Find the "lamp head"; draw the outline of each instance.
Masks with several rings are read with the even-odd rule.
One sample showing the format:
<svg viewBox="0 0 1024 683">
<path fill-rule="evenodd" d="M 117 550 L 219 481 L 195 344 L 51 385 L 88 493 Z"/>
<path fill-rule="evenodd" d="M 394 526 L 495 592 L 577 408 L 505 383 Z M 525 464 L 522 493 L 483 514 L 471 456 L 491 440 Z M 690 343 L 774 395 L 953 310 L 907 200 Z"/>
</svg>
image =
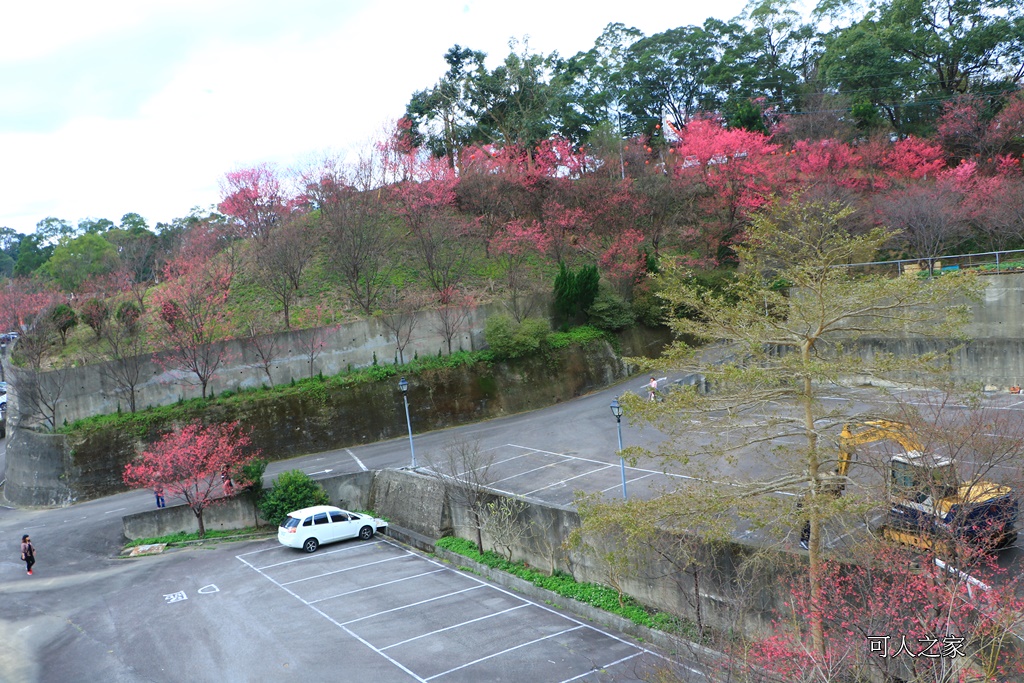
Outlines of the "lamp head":
<svg viewBox="0 0 1024 683">
<path fill-rule="evenodd" d="M 399 380 L 399 389 L 403 394 L 407 394 L 409 385 L 408 381 L 403 377 Z"/>
<path fill-rule="evenodd" d="M 610 406 L 611 411 L 614 417 L 615 416 L 617 420 L 620 419 L 623 414 L 623 410 L 616 397 L 612 402 Z"/>
</svg>

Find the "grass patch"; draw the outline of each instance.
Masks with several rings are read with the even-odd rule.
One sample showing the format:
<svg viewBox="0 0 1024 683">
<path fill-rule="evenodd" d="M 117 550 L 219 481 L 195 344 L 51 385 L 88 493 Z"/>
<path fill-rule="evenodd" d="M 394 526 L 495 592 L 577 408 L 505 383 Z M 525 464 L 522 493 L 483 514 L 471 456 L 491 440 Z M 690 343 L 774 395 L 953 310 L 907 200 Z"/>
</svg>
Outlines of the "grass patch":
<svg viewBox="0 0 1024 683">
<path fill-rule="evenodd" d="M 243 529 L 231 530 L 208 530 L 203 538 L 199 538 L 198 532 L 187 533 L 183 531 L 159 537 L 139 539 L 131 541 L 124 546 L 130 548 L 142 545 L 148 545 L 164 543 L 169 545 L 173 545 L 200 540 L 210 540 L 219 539 L 242 535 L 250 535 L 260 533 L 269 533 L 269 527 L 248 527 Z"/>
<path fill-rule="evenodd" d="M 621 595 L 611 588 L 597 584 L 578 582 L 569 575 L 559 572 L 549 575 L 520 562 L 511 562 L 491 550 L 480 554 L 474 542 L 449 536 L 436 540 L 435 545 L 474 560 L 491 568 L 511 574 L 558 595 L 580 601 L 626 618 L 639 625 L 682 636 L 694 640 L 698 639 L 696 626 L 673 615 L 646 608 L 628 595 Z"/>
</svg>

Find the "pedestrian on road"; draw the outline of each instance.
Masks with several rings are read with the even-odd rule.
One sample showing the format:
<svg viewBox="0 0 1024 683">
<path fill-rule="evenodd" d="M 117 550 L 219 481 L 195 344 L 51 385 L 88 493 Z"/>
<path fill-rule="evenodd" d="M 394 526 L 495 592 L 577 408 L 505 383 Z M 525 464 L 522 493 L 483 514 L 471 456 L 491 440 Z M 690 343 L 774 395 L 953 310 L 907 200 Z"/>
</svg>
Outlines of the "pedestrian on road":
<svg viewBox="0 0 1024 683">
<path fill-rule="evenodd" d="M 163 488 L 159 486 L 154 489 L 156 504 L 157 508 L 162 508 L 166 507 L 165 502 Z"/>
<path fill-rule="evenodd" d="M 28 576 L 33 574 L 32 568 L 35 563 L 35 554 L 34 547 L 28 534 L 22 536 L 21 551 L 21 559 L 26 562 L 27 572 Z"/>
<path fill-rule="evenodd" d="M 656 396 L 658 385 L 657 379 L 652 376 L 648 385 L 649 393 L 649 399 L 652 403 L 656 400 Z"/>
</svg>

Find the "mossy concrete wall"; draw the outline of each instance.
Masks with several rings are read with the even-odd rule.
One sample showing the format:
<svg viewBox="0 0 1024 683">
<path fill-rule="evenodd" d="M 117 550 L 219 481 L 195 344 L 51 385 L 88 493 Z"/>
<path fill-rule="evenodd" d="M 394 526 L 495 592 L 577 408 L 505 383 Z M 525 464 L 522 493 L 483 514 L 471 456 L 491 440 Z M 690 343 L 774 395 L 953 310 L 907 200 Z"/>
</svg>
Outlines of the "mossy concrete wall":
<svg viewBox="0 0 1024 683">
<path fill-rule="evenodd" d="M 594 342 L 585 348 L 571 347 L 544 357 L 539 356 L 508 363 L 482 364 L 428 371 L 408 380 L 414 432 L 422 432 L 543 407 L 601 388 L 626 376 L 628 369 L 607 342 Z M 205 407 L 201 417 L 208 422 L 237 421 L 252 431 L 252 441 L 266 459 L 275 460 L 391 438 L 405 433 L 404 405 L 395 380 L 390 380 L 347 386 L 321 385 L 323 391 L 307 390 L 277 394 L 256 392 Z M 149 443 L 173 426 L 156 420 L 136 433 L 110 426 L 77 430 L 71 434 L 46 436 L 46 450 L 36 446 L 39 435 L 13 437 L 7 451 L 7 500 L 20 505 L 53 505 L 68 504 L 125 490 L 121 477 L 125 465 Z M 28 430 L 13 430 L 24 435 Z"/>
</svg>

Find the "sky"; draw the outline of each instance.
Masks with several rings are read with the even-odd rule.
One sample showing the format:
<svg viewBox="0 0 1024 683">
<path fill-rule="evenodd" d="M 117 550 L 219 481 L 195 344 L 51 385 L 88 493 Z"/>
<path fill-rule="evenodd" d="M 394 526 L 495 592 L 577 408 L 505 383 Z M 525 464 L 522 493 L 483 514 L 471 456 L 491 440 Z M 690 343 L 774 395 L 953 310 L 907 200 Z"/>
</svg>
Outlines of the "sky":
<svg viewBox="0 0 1024 683">
<path fill-rule="evenodd" d="M 70 221 L 107 218 L 117 223 L 126 212 L 140 213 L 151 226 L 187 215 L 193 207 L 208 208 L 220 200 L 220 181 L 226 172 L 267 162 L 284 171 L 326 154 L 348 154 L 363 148 L 391 122 L 400 117 L 413 92 L 432 86 L 446 71 L 443 55 L 454 43 L 486 52 L 491 69 L 509 54 L 509 40 L 527 38 L 531 51 L 568 56 L 589 49 L 607 24 L 618 21 L 650 35 L 678 26 L 702 23 L 709 16 L 727 20 L 741 13 L 745 1 L 647 3 L 595 0 L 585 2 L 450 0 L 367 2 L 351 0 L 140 0 L 42 0 L 7 4 L 0 42 L 0 225 L 30 234 L 41 219 L 51 216 Z"/>
</svg>

